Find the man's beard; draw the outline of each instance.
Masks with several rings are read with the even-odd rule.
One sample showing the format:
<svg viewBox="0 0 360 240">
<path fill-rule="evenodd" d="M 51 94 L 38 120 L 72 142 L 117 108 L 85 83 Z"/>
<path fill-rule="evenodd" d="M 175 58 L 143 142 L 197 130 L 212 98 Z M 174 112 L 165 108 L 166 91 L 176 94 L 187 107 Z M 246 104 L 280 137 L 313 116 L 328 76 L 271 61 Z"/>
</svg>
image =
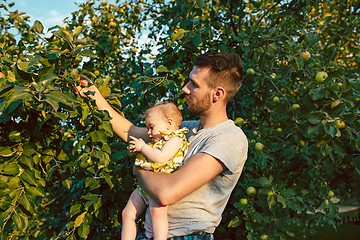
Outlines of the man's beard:
<svg viewBox="0 0 360 240">
<path fill-rule="evenodd" d="M 200 115 L 207 111 L 210 108 L 211 104 L 210 97 L 210 93 L 206 95 L 204 96 L 206 97 L 202 98 L 199 102 L 194 103 L 190 97 L 189 95 L 188 99 L 188 103 L 187 108 L 189 112 L 189 113 L 193 114 Z"/>
</svg>

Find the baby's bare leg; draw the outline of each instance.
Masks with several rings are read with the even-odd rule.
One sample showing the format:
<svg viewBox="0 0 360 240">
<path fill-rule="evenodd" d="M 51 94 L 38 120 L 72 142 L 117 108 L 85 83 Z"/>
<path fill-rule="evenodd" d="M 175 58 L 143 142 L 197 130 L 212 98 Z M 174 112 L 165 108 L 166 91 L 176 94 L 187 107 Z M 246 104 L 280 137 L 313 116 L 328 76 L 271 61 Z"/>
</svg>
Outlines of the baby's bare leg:
<svg viewBox="0 0 360 240">
<path fill-rule="evenodd" d="M 141 214 L 146 207 L 146 205 L 141 196 L 139 193 L 138 189 L 136 188 L 132 193 L 126 206 L 125 207 L 122 212 L 122 226 L 121 239 L 124 240 L 135 240 L 137 231 L 136 226 L 136 221 L 137 217 Z"/>
<path fill-rule="evenodd" d="M 166 240 L 168 236 L 168 218 L 167 211 L 168 207 L 166 206 L 160 205 L 154 201 L 150 198 L 149 199 L 149 206 L 152 225 L 153 234 L 154 240 Z"/>
</svg>

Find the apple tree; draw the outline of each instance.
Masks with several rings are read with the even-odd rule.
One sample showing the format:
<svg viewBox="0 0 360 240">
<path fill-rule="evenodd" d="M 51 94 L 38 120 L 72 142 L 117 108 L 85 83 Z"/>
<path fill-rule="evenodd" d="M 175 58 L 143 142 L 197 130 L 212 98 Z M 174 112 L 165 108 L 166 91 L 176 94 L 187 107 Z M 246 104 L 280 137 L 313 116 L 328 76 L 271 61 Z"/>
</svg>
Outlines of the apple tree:
<svg viewBox="0 0 360 240">
<path fill-rule="evenodd" d="M 55 26 L 46 31 L 40 21 L 31 22 L 26 13 L 17 11 L 13 3 L 1 0 L 0 31 L 0 72 L 0 126 L 1 130 L 0 163 L 0 216 L 1 238 L 64 239 L 94 238 L 107 239 L 119 238 L 121 229 L 121 212 L 134 186 L 134 178 L 131 173 L 132 156 L 127 153 L 126 146 L 112 131 L 108 112 L 98 110 L 93 101 L 75 95 L 73 88 L 79 84 L 80 75 L 85 74 L 92 80 L 113 107 L 136 124 L 142 124 L 141 113 L 156 101 L 167 99 L 175 101 L 182 110 L 186 104 L 180 89 L 186 82 L 196 56 L 207 51 L 222 51 L 240 54 L 243 60 L 246 75 L 241 89 L 228 106 L 228 114 L 249 138 L 249 154 L 240 180 L 223 215 L 223 219 L 215 234 L 215 239 L 282 239 L 314 233 L 317 223 L 334 225 L 339 217 L 337 204 L 359 205 L 360 159 L 360 140 L 359 103 L 360 99 L 359 54 L 359 6 L 356 1 L 293 0 L 281 1 L 183 0 L 98 1 L 92 0 L 79 4 L 79 9 L 64 20 L 66 27 Z M 183 111 L 185 119 L 194 117 Z"/>
</svg>

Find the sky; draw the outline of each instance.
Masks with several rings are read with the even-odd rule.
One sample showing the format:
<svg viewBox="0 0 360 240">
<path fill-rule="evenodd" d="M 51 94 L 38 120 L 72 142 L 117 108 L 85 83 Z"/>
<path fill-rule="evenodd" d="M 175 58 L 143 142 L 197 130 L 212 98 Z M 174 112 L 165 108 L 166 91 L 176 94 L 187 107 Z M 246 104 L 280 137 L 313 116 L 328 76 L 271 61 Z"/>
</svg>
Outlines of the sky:
<svg viewBox="0 0 360 240">
<path fill-rule="evenodd" d="M 46 29 L 53 26 L 57 25 L 64 26 L 63 19 L 72 15 L 70 14 L 80 8 L 74 3 L 80 3 L 86 0 L 7 0 L 7 4 L 12 1 L 16 4 L 10 9 L 15 10 L 19 10 L 19 12 L 25 12 L 30 18 L 32 24 L 35 20 L 39 20 L 43 24 Z"/>
</svg>

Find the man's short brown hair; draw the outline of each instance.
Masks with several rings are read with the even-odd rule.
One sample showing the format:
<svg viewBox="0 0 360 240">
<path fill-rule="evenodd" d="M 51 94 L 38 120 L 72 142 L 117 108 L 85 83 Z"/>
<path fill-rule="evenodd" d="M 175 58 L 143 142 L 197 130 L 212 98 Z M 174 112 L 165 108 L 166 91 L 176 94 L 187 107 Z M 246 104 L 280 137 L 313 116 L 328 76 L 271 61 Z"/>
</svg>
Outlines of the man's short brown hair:
<svg viewBox="0 0 360 240">
<path fill-rule="evenodd" d="M 228 102 L 236 93 L 241 87 L 244 74 L 243 69 L 243 65 L 240 56 L 236 54 L 232 54 L 223 52 L 210 52 L 198 56 L 195 60 L 194 65 L 200 68 L 209 68 L 209 79 L 207 80 L 209 88 L 215 88 L 219 86 L 223 87 L 226 91 L 226 102 Z"/>
</svg>

